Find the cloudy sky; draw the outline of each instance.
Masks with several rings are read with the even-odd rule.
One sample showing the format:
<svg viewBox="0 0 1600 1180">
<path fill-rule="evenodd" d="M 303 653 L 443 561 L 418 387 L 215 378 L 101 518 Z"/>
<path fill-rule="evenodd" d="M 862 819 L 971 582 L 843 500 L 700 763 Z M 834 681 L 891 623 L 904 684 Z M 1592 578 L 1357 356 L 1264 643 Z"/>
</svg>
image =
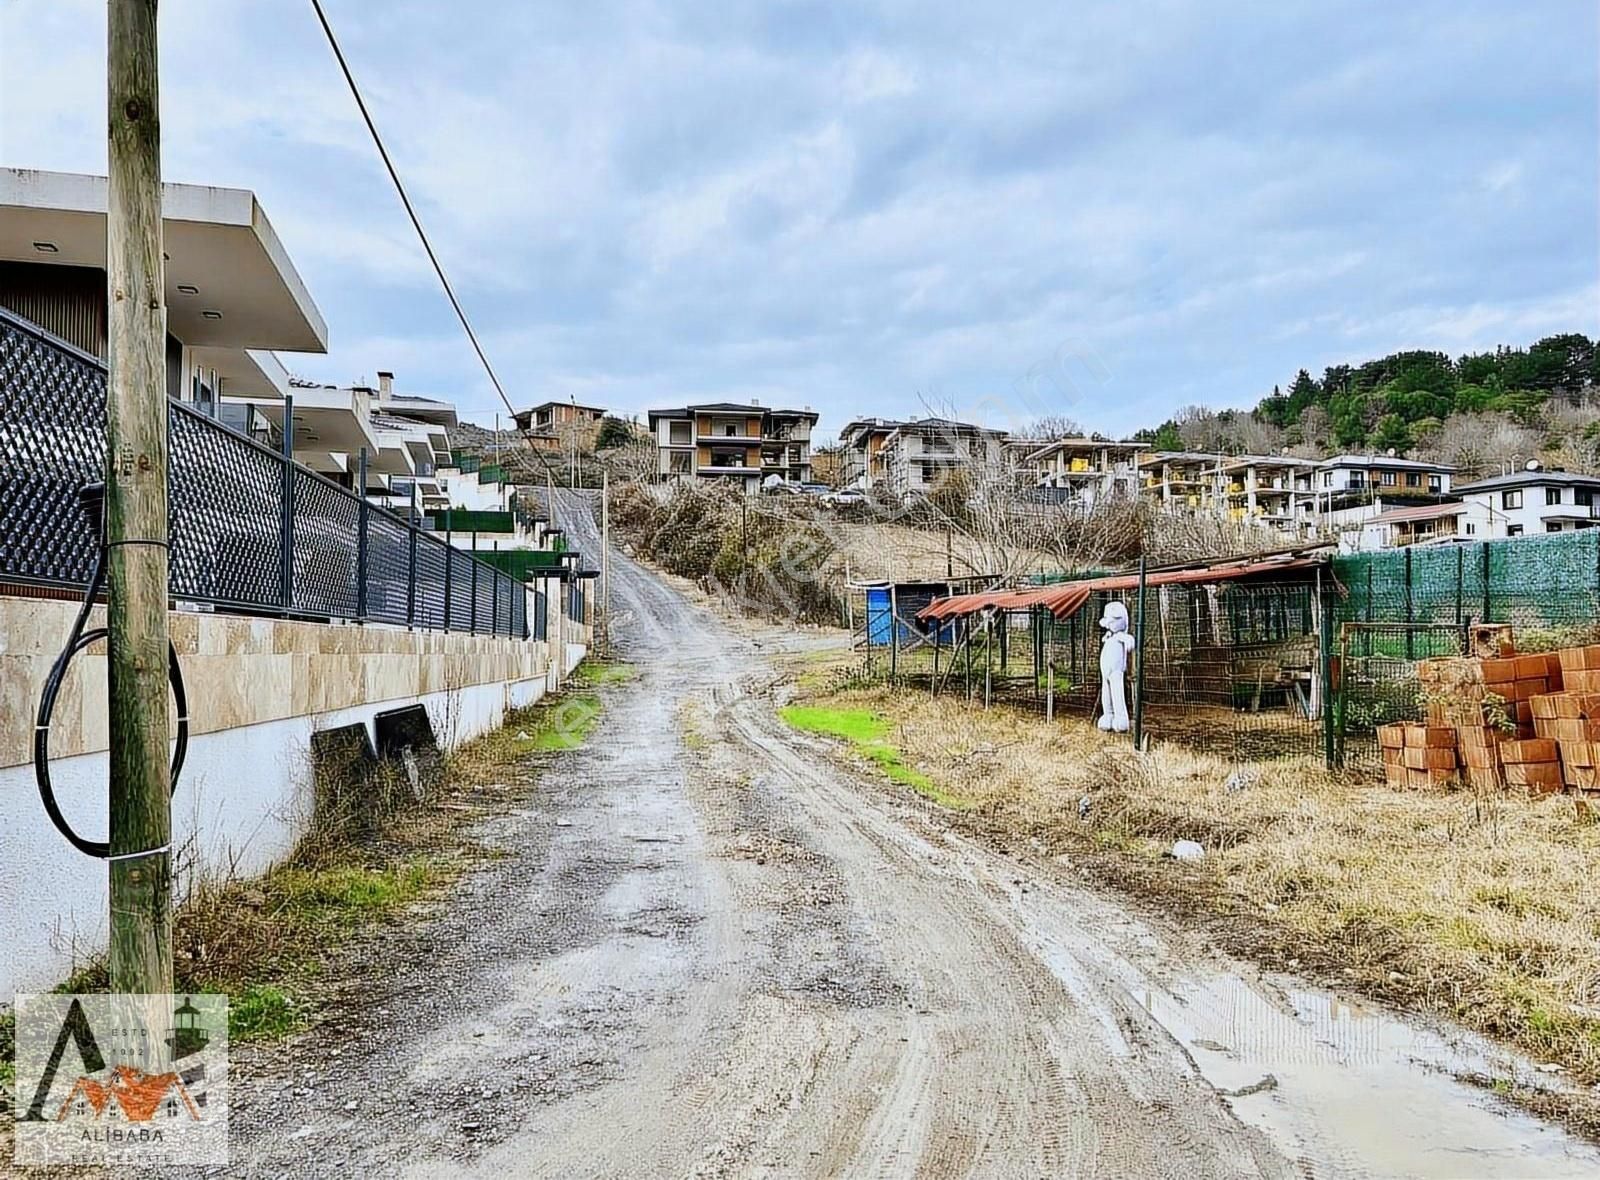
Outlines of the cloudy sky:
<svg viewBox="0 0 1600 1180">
<path fill-rule="evenodd" d="M 1006 425 L 1057 412 L 1109 433 L 1155 423 L 1183 404 L 1248 405 L 1296 371 L 1413 346 L 1460 352 L 1567 330 L 1597 333 L 1597 14 L 1592 0 L 1425 0 L 1272 4 L 1226 0 L 767 3 L 324 0 L 425 221 L 516 403 L 572 396 L 630 413 L 675 402 L 737 398 L 818 408 L 826 435 L 849 417 L 950 407 Z M 454 398 L 472 418 L 489 422 L 497 403 L 430 272 L 304 0 L 162 0 L 164 167 L 168 179 L 255 189 L 329 323 L 330 354 L 284 359 L 304 376 L 343 382 L 393 368 L 406 389 Z M 0 164 L 104 172 L 104 0 L 0 0 Z"/>
</svg>

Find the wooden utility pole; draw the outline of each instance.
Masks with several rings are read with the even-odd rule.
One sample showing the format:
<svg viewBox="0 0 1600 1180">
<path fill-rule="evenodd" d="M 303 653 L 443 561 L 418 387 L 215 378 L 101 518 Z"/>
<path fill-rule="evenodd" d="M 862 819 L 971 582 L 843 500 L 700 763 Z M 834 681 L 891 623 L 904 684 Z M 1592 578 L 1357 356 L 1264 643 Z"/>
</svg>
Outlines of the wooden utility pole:
<svg viewBox="0 0 1600 1180">
<path fill-rule="evenodd" d="M 172 987 L 168 677 L 168 554 L 166 338 L 157 79 L 157 0 L 109 0 L 108 49 L 109 177 L 107 247 L 109 377 L 107 433 L 108 645 L 109 726 L 110 984 L 112 993 L 171 993 Z"/>
<path fill-rule="evenodd" d="M 609 556 L 609 472 L 603 469 L 602 474 L 601 569 L 601 602 L 603 651 L 608 658 L 611 653 L 609 574 L 610 569 Z"/>
</svg>

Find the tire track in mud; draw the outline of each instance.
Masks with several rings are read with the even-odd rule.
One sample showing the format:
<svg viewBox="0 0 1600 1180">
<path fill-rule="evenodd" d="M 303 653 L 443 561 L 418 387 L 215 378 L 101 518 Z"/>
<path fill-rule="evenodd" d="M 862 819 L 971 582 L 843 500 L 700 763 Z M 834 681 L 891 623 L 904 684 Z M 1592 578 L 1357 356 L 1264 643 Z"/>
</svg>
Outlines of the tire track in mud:
<svg viewBox="0 0 1600 1180">
<path fill-rule="evenodd" d="M 729 734 L 780 770 L 811 823 L 811 839 L 842 863 L 854 842 L 860 896 L 876 895 L 880 928 L 899 934 L 902 972 L 920 974 L 919 1004 L 946 1017 L 938 1044 L 939 1093 L 933 1101 L 904 1101 L 904 1091 L 888 1092 L 881 1110 L 903 1127 L 902 1140 L 925 1124 L 939 1128 L 925 1158 L 930 1174 L 966 1174 L 969 1167 L 998 1174 L 1158 1175 L 1180 1159 L 1186 1176 L 1291 1175 L 1289 1167 L 1258 1134 L 1243 1127 L 1178 1052 L 1152 1064 L 1177 1066 L 1169 1073 L 1140 1067 L 1125 1041 L 1128 1010 L 1104 1011 L 1091 983 L 1070 993 L 989 910 L 983 887 L 959 858 L 878 812 L 867 793 L 842 784 L 829 759 L 800 749 L 804 740 L 780 725 L 767 702 L 741 697 L 725 706 Z"/>
</svg>

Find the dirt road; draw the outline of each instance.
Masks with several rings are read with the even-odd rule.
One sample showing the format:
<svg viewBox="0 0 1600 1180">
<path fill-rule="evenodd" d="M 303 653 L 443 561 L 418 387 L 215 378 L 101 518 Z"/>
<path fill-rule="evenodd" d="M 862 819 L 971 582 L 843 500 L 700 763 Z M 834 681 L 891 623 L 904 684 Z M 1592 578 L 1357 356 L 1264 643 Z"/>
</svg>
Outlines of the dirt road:
<svg viewBox="0 0 1600 1180">
<path fill-rule="evenodd" d="M 954 833 L 931 807 L 838 770 L 820 746 L 785 729 L 775 715 L 769 647 L 805 638 L 738 635 L 628 561 L 617 560 L 614 593 L 619 641 L 639 675 L 613 691 L 604 720 L 586 748 L 556 756 L 537 798 L 484 833 L 506 855 L 469 879 L 445 909 L 382 953 L 370 1011 L 301 1045 L 292 1066 L 257 1062 L 235 1096 L 235 1174 L 286 1176 L 1096 1176 L 1117 1177 L 1548 1176 L 1600 1174 L 1600 1154 L 1452 1079 L 1453 1070 L 1516 1068 L 1468 1040 L 1446 1039 L 1336 997 L 1257 977 L 1082 884 L 1069 864 L 1014 861 Z M 582 550 L 595 548 L 585 505 L 567 496 L 557 513 Z"/>
</svg>

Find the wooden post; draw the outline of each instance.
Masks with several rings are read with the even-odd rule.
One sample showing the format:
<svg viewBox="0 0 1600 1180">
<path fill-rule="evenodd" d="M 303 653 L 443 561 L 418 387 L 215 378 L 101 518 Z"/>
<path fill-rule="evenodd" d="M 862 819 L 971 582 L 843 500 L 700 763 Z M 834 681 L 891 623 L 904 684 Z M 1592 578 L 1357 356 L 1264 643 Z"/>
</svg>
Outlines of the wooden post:
<svg viewBox="0 0 1600 1180">
<path fill-rule="evenodd" d="M 890 663 L 890 679 L 891 685 L 897 683 L 898 664 L 898 626 L 897 597 L 895 584 L 891 583 L 889 590 L 889 615 L 891 658 Z"/>
<path fill-rule="evenodd" d="M 1144 689 L 1145 659 L 1145 621 L 1147 590 L 1147 557 L 1140 556 L 1137 608 L 1135 630 L 1135 661 L 1134 694 L 1132 724 L 1132 741 L 1135 749 L 1143 749 Z"/>
<path fill-rule="evenodd" d="M 115 993 L 152 994 L 172 992 L 169 724 L 168 711 L 168 548 L 166 337 L 158 108 L 156 0 L 109 0 L 108 41 L 109 170 L 107 232 L 108 357 L 107 486 L 108 593 L 110 990 Z"/>
<path fill-rule="evenodd" d="M 993 616 L 992 608 L 985 618 L 985 658 L 984 681 L 984 705 L 987 709 L 991 705 L 992 683 Z"/>
<path fill-rule="evenodd" d="M 604 470 L 600 473 L 600 628 L 600 650 L 610 657 L 611 651 L 611 473 Z"/>
<path fill-rule="evenodd" d="M 1047 722 L 1053 722 L 1054 710 L 1054 617 L 1047 609 L 1044 616 L 1044 624 L 1047 628 L 1046 647 L 1046 716 Z"/>
</svg>

